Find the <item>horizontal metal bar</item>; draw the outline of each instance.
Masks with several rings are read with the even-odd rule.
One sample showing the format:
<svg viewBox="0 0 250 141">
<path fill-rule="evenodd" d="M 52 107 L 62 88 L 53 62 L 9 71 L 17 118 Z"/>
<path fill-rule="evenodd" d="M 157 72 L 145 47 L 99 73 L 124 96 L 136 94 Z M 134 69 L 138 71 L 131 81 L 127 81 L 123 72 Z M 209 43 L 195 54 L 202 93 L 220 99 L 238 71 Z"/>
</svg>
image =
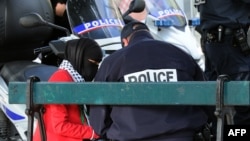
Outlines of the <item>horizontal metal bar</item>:
<svg viewBox="0 0 250 141">
<path fill-rule="evenodd" d="M 62 83 L 40 82 L 34 82 L 34 93 L 33 100 L 35 104 L 46 104 L 50 103 L 67 104 L 88 104 L 101 105 L 105 104 L 120 105 L 216 105 L 216 89 L 217 85 L 216 81 L 209 81 L 205 82 L 195 81 L 187 81 L 183 82 L 159 83 L 130 83 L 108 82 L 96 82 L 74 83 Z M 224 91 L 224 105 L 250 105 L 250 86 L 248 81 L 232 81 L 228 82 L 225 82 Z M 9 82 L 9 102 L 12 104 L 26 104 L 26 82 Z"/>
</svg>

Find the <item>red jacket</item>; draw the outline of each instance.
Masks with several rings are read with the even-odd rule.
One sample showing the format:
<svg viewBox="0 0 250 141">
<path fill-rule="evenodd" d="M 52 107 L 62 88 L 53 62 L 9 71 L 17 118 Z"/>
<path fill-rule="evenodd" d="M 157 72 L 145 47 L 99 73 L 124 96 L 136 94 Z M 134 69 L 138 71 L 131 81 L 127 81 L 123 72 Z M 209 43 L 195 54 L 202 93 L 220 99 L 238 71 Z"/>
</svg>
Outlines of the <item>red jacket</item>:
<svg viewBox="0 0 250 141">
<path fill-rule="evenodd" d="M 78 105 L 70 105 L 54 104 L 44 105 L 45 111 L 43 118 L 47 137 L 47 141 L 81 141 L 84 139 L 90 139 L 92 135 L 93 131 L 93 128 L 87 125 L 85 119 L 83 124 L 82 122 L 80 109 Z M 65 70 L 60 69 L 52 75 L 49 80 L 49 82 L 73 82 L 73 80 L 69 73 Z M 38 125 L 35 130 L 35 132 L 33 138 L 34 141 L 41 141 L 41 140 L 39 128 Z M 95 134 L 94 135 L 94 139 L 95 138 L 99 137 Z"/>
</svg>

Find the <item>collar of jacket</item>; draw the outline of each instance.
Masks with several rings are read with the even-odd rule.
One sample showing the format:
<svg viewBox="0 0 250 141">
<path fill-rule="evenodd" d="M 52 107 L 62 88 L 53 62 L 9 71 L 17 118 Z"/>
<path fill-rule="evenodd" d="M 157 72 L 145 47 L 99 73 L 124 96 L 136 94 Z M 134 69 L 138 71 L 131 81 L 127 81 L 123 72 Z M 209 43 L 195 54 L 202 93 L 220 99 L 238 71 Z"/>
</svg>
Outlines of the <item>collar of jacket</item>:
<svg viewBox="0 0 250 141">
<path fill-rule="evenodd" d="M 152 35 L 151 35 L 149 31 L 145 31 L 141 30 L 143 31 L 138 31 L 132 35 L 131 40 L 130 38 L 129 45 L 127 46 L 131 46 L 131 45 L 141 41 L 143 40 L 154 39 Z"/>
</svg>

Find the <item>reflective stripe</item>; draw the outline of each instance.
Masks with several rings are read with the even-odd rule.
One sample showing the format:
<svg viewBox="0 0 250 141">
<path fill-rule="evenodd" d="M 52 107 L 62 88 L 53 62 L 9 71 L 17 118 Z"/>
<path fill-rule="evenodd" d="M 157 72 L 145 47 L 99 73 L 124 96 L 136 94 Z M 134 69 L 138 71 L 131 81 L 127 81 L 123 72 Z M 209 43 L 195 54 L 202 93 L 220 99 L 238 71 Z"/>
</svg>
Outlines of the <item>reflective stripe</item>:
<svg viewBox="0 0 250 141">
<path fill-rule="evenodd" d="M 25 119 L 25 117 L 13 112 L 5 106 L 3 104 L 4 114 L 5 112 L 7 116 L 13 120 L 20 120 Z"/>
</svg>

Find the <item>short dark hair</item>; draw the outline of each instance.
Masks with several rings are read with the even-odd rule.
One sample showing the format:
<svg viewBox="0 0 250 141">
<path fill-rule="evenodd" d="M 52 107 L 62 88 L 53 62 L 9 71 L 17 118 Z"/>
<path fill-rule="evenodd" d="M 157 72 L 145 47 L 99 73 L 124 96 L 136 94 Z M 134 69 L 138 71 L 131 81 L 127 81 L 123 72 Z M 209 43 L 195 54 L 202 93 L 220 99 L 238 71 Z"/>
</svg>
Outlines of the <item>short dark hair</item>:
<svg viewBox="0 0 250 141">
<path fill-rule="evenodd" d="M 144 23 L 137 21 L 134 21 L 130 22 L 124 26 L 121 32 L 121 40 L 124 38 L 126 38 L 136 31 L 143 30 L 147 30 L 149 31 L 148 27 Z M 136 25 L 138 26 L 135 26 Z"/>
</svg>

